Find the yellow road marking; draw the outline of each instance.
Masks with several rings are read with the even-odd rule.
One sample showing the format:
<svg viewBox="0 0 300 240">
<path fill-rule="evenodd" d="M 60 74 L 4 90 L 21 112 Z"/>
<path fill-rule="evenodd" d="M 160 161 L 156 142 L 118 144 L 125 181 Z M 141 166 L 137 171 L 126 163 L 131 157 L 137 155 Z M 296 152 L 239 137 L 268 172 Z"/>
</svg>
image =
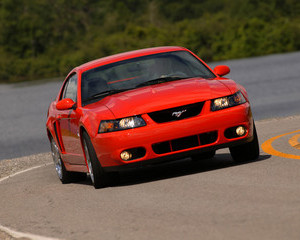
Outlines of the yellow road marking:
<svg viewBox="0 0 300 240">
<path fill-rule="evenodd" d="M 298 140 L 300 138 L 300 134 L 299 134 L 297 135 L 296 135 L 289 139 L 289 144 L 293 147 L 299 149 L 300 149 L 300 144 Z"/>
<path fill-rule="evenodd" d="M 277 139 L 282 137 L 288 135 L 300 132 L 300 130 L 295 131 L 291 132 L 276 136 L 264 142 L 261 146 L 264 152 L 269 153 L 269 154 L 281 157 L 295 159 L 299 159 L 300 161 L 300 155 L 297 155 L 289 154 L 278 151 L 272 147 L 272 142 Z M 294 138 L 293 140 L 295 140 Z"/>
</svg>

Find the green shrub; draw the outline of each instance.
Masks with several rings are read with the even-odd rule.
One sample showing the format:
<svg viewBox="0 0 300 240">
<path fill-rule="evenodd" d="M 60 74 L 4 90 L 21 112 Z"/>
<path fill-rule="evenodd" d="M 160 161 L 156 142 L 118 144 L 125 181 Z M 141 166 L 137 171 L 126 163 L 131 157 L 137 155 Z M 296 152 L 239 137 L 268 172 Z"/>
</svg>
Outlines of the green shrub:
<svg viewBox="0 0 300 240">
<path fill-rule="evenodd" d="M 37 0 L 0 0 L 0 82 L 12 82 L 64 76 L 74 67 L 91 60 L 105 56 L 125 51 L 149 47 L 168 45 L 176 45 L 183 46 L 193 51 L 207 61 L 247 57 L 274 53 L 300 50 L 300 2 L 296 0 L 286 0 L 282 1 L 274 0 L 203 0 L 199 1 L 187 0 L 127 0 L 123 1 L 113 0 L 61 0 L 57 1 Z"/>
</svg>

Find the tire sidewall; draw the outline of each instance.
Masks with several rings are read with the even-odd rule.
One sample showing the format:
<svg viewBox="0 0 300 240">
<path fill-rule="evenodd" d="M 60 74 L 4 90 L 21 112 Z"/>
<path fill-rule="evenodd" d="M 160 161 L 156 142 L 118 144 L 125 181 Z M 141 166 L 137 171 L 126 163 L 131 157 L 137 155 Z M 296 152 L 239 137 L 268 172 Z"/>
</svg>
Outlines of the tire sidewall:
<svg viewBox="0 0 300 240">
<path fill-rule="evenodd" d="M 88 152 L 92 167 L 92 171 L 94 176 L 94 180 L 93 184 L 95 188 L 99 188 L 104 187 L 107 185 L 107 178 L 106 174 L 103 169 L 98 159 L 90 138 L 86 132 L 83 132 L 83 144 L 86 144 Z M 89 169 L 88 163 L 87 166 Z"/>
</svg>

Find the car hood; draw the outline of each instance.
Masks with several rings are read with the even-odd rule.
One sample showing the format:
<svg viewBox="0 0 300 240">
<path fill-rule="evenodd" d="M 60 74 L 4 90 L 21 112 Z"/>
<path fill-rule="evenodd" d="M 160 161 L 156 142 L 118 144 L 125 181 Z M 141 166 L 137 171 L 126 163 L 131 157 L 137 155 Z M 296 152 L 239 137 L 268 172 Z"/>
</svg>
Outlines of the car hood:
<svg viewBox="0 0 300 240">
<path fill-rule="evenodd" d="M 215 79 L 214 80 L 198 78 L 194 78 L 190 79 L 186 79 L 168 82 L 135 89 L 109 96 L 94 104 L 95 109 L 96 107 L 104 104 L 113 114 L 115 118 L 119 118 L 147 113 L 180 106 L 212 99 L 232 94 L 235 91 L 236 85 L 232 80 L 225 79 L 221 80 Z M 228 84 L 225 84 L 227 80 Z"/>
</svg>

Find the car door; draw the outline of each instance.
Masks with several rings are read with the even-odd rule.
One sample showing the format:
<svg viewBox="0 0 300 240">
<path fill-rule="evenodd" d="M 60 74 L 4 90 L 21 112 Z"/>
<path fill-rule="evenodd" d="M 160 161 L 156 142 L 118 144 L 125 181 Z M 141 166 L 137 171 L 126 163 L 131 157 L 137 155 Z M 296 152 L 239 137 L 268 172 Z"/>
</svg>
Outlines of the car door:
<svg viewBox="0 0 300 240">
<path fill-rule="evenodd" d="M 71 164 L 84 164 L 84 159 L 81 144 L 79 132 L 79 123 L 80 115 L 76 107 L 77 97 L 77 76 L 75 73 L 69 77 L 66 82 L 61 96 L 60 100 L 67 98 L 72 99 L 75 103 L 74 108 L 66 110 L 58 110 L 59 124 L 61 136 L 64 148 L 64 160 Z"/>
</svg>

